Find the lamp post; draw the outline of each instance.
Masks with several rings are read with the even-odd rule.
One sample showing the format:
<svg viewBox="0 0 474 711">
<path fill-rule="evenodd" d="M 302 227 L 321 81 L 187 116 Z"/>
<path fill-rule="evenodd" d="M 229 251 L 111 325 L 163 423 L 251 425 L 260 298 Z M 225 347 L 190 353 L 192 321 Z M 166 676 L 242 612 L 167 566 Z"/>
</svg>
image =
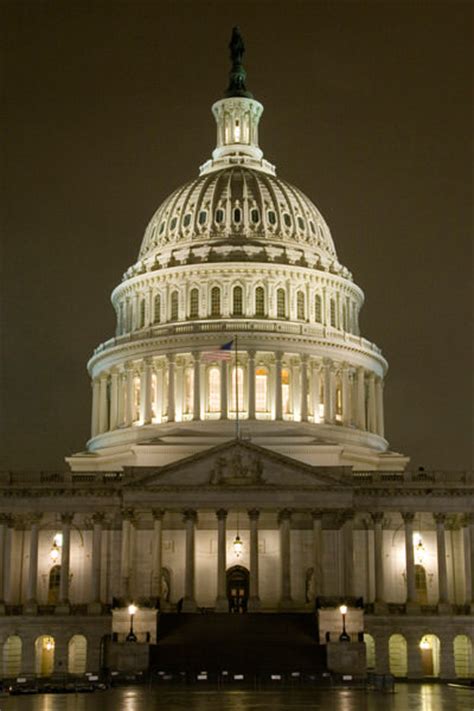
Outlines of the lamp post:
<svg viewBox="0 0 474 711">
<path fill-rule="evenodd" d="M 130 617 L 130 629 L 126 639 L 127 642 L 137 642 L 137 638 L 134 632 L 133 621 L 134 623 L 134 616 L 137 611 L 137 607 L 133 604 L 128 605 L 128 610 Z"/>
<path fill-rule="evenodd" d="M 349 642 L 350 642 L 350 637 L 346 630 L 346 617 L 348 610 L 348 609 L 347 605 L 342 604 L 339 608 L 339 610 L 342 616 L 342 632 L 339 638 L 340 641 Z"/>
</svg>

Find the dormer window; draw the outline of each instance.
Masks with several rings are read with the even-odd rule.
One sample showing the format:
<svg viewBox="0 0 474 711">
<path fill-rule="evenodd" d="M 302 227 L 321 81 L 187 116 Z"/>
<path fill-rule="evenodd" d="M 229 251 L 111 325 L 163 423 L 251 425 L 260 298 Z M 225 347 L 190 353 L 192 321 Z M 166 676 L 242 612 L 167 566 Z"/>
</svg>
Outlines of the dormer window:
<svg viewBox="0 0 474 711">
<path fill-rule="evenodd" d="M 274 225 L 276 224 L 276 214 L 273 210 L 269 210 L 271 211 L 268 211 L 268 220 L 269 224 Z"/>
<path fill-rule="evenodd" d="M 172 230 L 174 230 L 176 228 L 177 222 L 177 217 L 173 217 L 171 221 L 170 228 Z"/>
<path fill-rule="evenodd" d="M 290 215 L 288 213 L 284 213 L 283 217 L 285 226 L 289 228 L 290 228 L 292 224 Z"/>
<path fill-rule="evenodd" d="M 187 213 L 184 217 L 183 221 L 183 225 L 184 227 L 188 227 L 190 225 L 191 221 L 191 213 Z"/>
<path fill-rule="evenodd" d="M 216 210 L 215 216 L 215 220 L 217 224 L 219 224 L 223 223 L 224 219 L 224 210 L 219 208 L 219 209 Z"/>
<path fill-rule="evenodd" d="M 237 225 L 238 224 L 241 222 L 241 214 L 242 216 L 241 209 L 239 208 L 235 208 L 234 211 L 234 221 Z"/>
<path fill-rule="evenodd" d="M 207 212 L 204 210 L 203 210 L 199 212 L 199 214 L 198 221 L 200 225 L 204 225 L 206 223 L 207 217 Z"/>
<path fill-rule="evenodd" d="M 260 218 L 260 213 L 258 209 L 257 208 L 253 208 L 255 209 L 252 209 L 250 214 L 252 223 L 256 224 L 259 222 Z"/>
</svg>

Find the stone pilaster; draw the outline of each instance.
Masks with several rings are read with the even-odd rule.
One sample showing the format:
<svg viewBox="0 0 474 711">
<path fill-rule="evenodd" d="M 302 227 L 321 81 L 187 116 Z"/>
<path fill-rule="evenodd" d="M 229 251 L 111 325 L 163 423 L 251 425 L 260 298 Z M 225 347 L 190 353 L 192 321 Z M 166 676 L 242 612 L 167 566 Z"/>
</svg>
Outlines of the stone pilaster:
<svg viewBox="0 0 474 711">
<path fill-rule="evenodd" d="M 446 517 L 445 513 L 434 513 L 434 518 L 436 526 L 437 550 L 438 574 L 439 600 L 438 598 L 438 611 L 443 614 L 449 614 L 452 608 L 449 602 L 448 591 L 448 579 L 446 553 L 445 527 Z"/>
<path fill-rule="evenodd" d="M 305 422 L 308 420 L 308 356 L 304 354 L 301 358 L 301 420 Z"/>
<path fill-rule="evenodd" d="M 175 422 L 175 355 L 171 353 L 168 357 L 168 405 L 167 422 Z"/>
<path fill-rule="evenodd" d="M 29 553 L 29 564 L 27 582 L 26 603 L 23 610 L 25 614 L 37 614 L 37 589 L 38 567 L 38 553 L 39 531 L 40 522 L 42 517 L 42 513 L 37 513 L 29 515 L 30 530 Z"/>
<path fill-rule="evenodd" d="M 291 530 L 291 518 L 292 512 L 288 509 L 284 509 L 279 512 L 278 520 L 280 535 L 281 590 L 280 599 L 280 608 L 284 609 L 292 607 L 293 603 L 291 592 L 291 542 L 290 538 Z"/>
<path fill-rule="evenodd" d="M 375 579 L 375 598 L 374 605 L 376 614 L 386 614 L 388 609 L 385 599 L 384 572 L 383 530 L 384 516 L 383 512 L 376 512 L 371 514 L 374 525 L 374 557 Z"/>
<path fill-rule="evenodd" d="M 198 422 L 201 418 L 201 354 L 198 350 L 193 353 L 193 420 Z"/>
<path fill-rule="evenodd" d="M 70 612 L 69 595 L 70 560 L 70 548 L 71 526 L 74 517 L 73 513 L 67 512 L 62 514 L 61 513 L 62 535 L 61 564 L 60 579 L 59 604 L 56 606 L 55 613 L 60 614 L 67 614 Z"/>
<path fill-rule="evenodd" d="M 229 607 L 228 604 L 226 588 L 226 529 L 227 511 L 223 509 L 216 510 L 217 524 L 217 585 L 216 608 L 216 612 L 228 612 Z"/>
<path fill-rule="evenodd" d="M 275 420 L 280 421 L 283 419 L 283 412 L 282 389 L 282 353 L 278 351 L 275 354 Z"/>
<path fill-rule="evenodd" d="M 415 514 L 411 512 L 404 512 L 402 516 L 405 528 L 405 546 L 406 568 L 406 576 L 407 594 L 406 605 L 407 613 L 415 614 L 419 612 L 420 607 L 416 597 L 415 570 L 413 539 L 413 525 Z"/>
<path fill-rule="evenodd" d="M 196 612 L 195 587 L 195 528 L 197 520 L 197 511 L 189 509 L 184 511 L 183 518 L 185 525 L 185 584 L 183 606 L 183 612 Z"/>
<path fill-rule="evenodd" d="M 152 559 L 151 584 L 151 596 L 156 597 L 160 604 L 160 609 L 163 609 L 162 592 L 162 574 L 163 524 L 163 520 L 165 512 L 163 509 L 152 509 L 153 521 Z"/>
<path fill-rule="evenodd" d="M 256 354 L 254 350 L 249 350 L 248 353 L 248 420 L 254 420 L 256 416 L 255 389 L 256 382 L 255 377 L 255 356 Z"/>
<path fill-rule="evenodd" d="M 324 579 L 323 556 L 323 543 L 322 520 L 322 511 L 318 510 L 314 510 L 310 513 L 312 514 L 313 532 L 313 590 L 315 598 L 324 594 Z"/>
<path fill-rule="evenodd" d="M 250 530 L 250 583 L 248 608 L 249 612 L 260 610 L 259 583 L 259 567 L 258 534 L 258 524 L 260 511 L 256 509 L 252 509 L 248 511 Z"/>
<path fill-rule="evenodd" d="M 93 532 L 91 570 L 91 600 L 88 605 L 88 614 L 100 614 L 102 611 L 101 596 L 101 569 L 102 547 L 102 532 L 105 515 L 101 512 L 95 512 L 92 516 Z"/>
<path fill-rule="evenodd" d="M 121 596 L 127 600 L 131 594 L 131 556 L 132 534 L 132 529 L 134 518 L 134 513 L 133 509 L 127 509 L 122 512 L 122 530 L 121 553 Z"/>
</svg>

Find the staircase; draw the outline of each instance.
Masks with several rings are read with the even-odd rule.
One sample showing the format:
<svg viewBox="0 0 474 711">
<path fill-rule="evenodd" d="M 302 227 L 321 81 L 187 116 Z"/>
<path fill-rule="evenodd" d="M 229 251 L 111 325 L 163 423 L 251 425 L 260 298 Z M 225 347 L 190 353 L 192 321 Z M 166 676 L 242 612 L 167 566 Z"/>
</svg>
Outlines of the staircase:
<svg viewBox="0 0 474 711">
<path fill-rule="evenodd" d="M 245 614 L 183 614 L 165 613 L 158 618 L 157 643 L 150 648 L 150 668 L 166 671 L 198 672 L 204 670 L 211 672 L 227 670 L 236 672 L 269 673 L 289 673 L 297 671 L 309 673 L 323 673 L 326 669 L 326 651 L 324 646 L 319 645 L 316 616 L 312 614 L 277 614 L 267 613 Z"/>
</svg>

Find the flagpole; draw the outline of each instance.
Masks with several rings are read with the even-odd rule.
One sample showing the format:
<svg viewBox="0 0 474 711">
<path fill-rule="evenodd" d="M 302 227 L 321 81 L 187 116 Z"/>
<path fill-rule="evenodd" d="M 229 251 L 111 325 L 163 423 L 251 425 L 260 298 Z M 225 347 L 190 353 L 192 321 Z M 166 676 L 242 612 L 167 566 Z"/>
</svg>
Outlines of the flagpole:
<svg viewBox="0 0 474 711">
<path fill-rule="evenodd" d="M 235 391 L 236 413 L 236 439 L 240 439 L 239 414 L 239 409 L 238 386 L 238 337 L 235 333 Z"/>
</svg>

